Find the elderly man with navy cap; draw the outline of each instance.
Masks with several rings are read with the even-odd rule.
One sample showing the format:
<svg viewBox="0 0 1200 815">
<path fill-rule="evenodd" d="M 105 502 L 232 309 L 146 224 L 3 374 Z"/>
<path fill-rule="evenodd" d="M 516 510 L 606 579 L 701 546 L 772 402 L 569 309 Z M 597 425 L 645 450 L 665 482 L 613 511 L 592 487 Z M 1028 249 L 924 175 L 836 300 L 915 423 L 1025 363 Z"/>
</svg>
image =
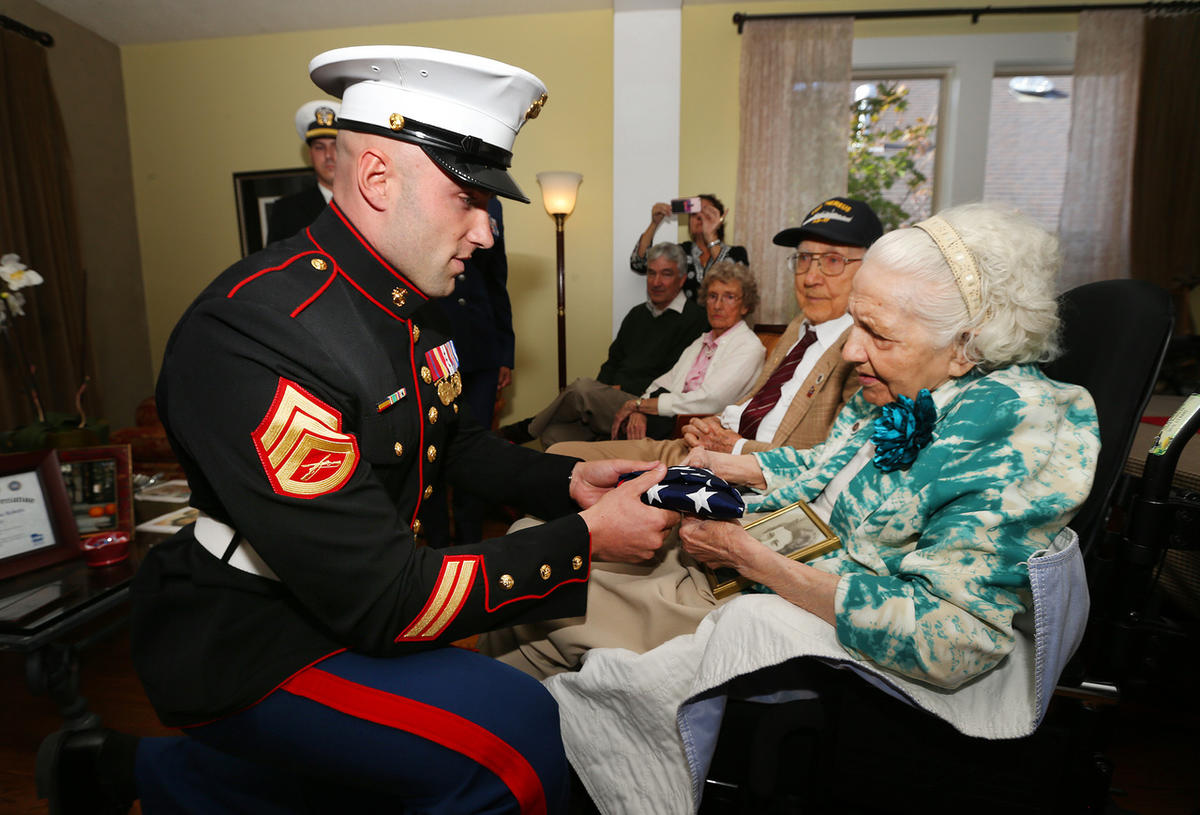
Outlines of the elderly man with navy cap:
<svg viewBox="0 0 1200 815">
<path fill-rule="evenodd" d="M 336 168 L 336 119 L 340 106 L 338 102 L 330 100 L 313 100 L 300 106 L 295 115 L 295 125 L 298 136 L 306 143 L 315 178 L 314 183 L 297 192 L 279 199 L 269 206 L 267 243 L 290 237 L 313 222 L 332 198 L 334 173 Z"/>
<path fill-rule="evenodd" d="M 638 496 L 664 475 L 665 467 L 638 462 L 582 462 L 512 446 L 476 425 L 462 401 L 455 349 L 443 314 L 429 301 L 450 293 L 468 255 L 493 243 L 486 206 L 491 194 L 527 201 L 507 170 L 516 133 L 547 101 L 543 83 L 523 70 L 474 56 L 423 48 L 372 46 L 336 50 L 314 58 L 309 71 L 321 90 L 342 98 L 333 202 L 307 230 L 245 259 L 218 277 L 184 315 L 169 341 L 157 390 L 159 413 L 188 476 L 200 521 L 148 553 L 133 584 L 133 658 L 149 697 L 163 723 L 186 729 L 182 739 L 142 739 L 96 730 L 49 736 L 40 753 L 39 777 L 55 812 L 95 812 L 139 794 L 144 812 L 562 812 L 570 789 L 555 704 L 539 683 L 454 641 L 494 627 L 584 613 L 592 560 L 640 561 L 655 554 L 677 514 L 643 505 Z M 444 468 L 450 483 L 550 519 L 541 527 L 474 544 L 434 550 L 417 544 L 419 514 Z M 619 475 L 649 467 L 649 471 L 618 486 Z M 136 791 L 126 771 L 136 759 Z"/>
</svg>

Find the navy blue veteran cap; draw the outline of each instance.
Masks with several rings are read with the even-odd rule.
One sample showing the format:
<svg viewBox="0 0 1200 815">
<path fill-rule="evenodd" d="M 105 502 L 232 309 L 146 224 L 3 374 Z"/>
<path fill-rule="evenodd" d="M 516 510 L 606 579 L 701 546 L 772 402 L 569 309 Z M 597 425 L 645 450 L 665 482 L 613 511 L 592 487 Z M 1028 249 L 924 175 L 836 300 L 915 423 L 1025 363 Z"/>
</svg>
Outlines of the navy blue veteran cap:
<svg viewBox="0 0 1200 815">
<path fill-rule="evenodd" d="M 546 87 L 537 77 L 519 68 L 473 55 L 424 47 L 380 45 L 342 48 L 320 54 L 310 62 L 309 73 L 316 86 L 342 100 L 337 128 L 387 137 L 419 145 L 433 162 L 459 181 L 527 204 L 529 200 L 508 173 L 515 136 L 525 122 L 537 116 L 547 99 Z"/>
<path fill-rule="evenodd" d="M 799 226 L 783 230 L 774 236 L 773 241 L 777 246 L 796 247 L 805 239 L 814 239 L 841 245 L 868 247 L 883 234 L 882 225 L 871 207 L 864 201 L 842 197 L 834 197 L 825 200 L 809 212 Z"/>
<path fill-rule="evenodd" d="M 315 138 L 328 137 L 332 138 L 337 136 L 337 115 L 341 105 L 337 101 L 329 100 L 312 100 L 301 105 L 297 110 L 295 116 L 295 127 L 300 139 L 309 144 Z"/>
</svg>

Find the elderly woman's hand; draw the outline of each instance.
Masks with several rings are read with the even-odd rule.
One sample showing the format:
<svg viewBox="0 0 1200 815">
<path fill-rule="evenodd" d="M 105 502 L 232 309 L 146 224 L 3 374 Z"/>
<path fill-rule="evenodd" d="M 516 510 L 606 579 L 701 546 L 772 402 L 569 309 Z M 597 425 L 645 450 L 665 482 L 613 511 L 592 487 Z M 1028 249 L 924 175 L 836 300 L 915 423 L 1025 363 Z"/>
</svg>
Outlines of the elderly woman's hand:
<svg viewBox="0 0 1200 815">
<path fill-rule="evenodd" d="M 780 555 L 754 538 L 739 524 L 732 521 L 703 520 L 689 515 L 680 522 L 679 535 L 684 551 L 711 567 L 730 567 L 746 578 L 765 586 L 784 599 L 810 612 L 836 626 L 835 597 L 839 576 L 818 570 Z"/>
<path fill-rule="evenodd" d="M 750 455 L 735 455 L 711 451 L 702 446 L 693 447 L 684 463 L 690 466 L 707 469 L 731 484 L 740 484 L 759 489 L 766 488 L 766 481 L 757 459 Z"/>
<path fill-rule="evenodd" d="M 732 452 L 734 446 L 741 438 L 738 433 L 723 427 L 717 417 L 713 416 L 692 418 L 683 430 L 683 439 L 689 447 L 703 447 L 710 451 L 728 453 Z"/>
<path fill-rule="evenodd" d="M 651 218 L 651 225 L 657 227 L 666 218 L 671 214 L 671 209 L 669 204 L 663 202 L 659 202 L 652 205 Z"/>
<path fill-rule="evenodd" d="M 689 515 L 684 517 L 679 528 L 679 534 L 684 550 L 701 562 L 715 568 L 728 567 L 741 571 L 749 566 L 757 548 L 769 554 L 769 550 L 747 533 L 741 525 L 733 521 L 704 519 Z"/>
</svg>

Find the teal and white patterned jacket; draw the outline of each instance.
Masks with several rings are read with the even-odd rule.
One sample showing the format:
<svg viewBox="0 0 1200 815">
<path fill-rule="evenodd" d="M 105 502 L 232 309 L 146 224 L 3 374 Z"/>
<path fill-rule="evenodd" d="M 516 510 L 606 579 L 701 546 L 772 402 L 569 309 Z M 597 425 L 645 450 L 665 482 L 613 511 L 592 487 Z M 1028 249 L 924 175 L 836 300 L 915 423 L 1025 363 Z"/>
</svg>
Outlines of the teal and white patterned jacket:
<svg viewBox="0 0 1200 815">
<path fill-rule="evenodd" d="M 1100 445 L 1094 404 L 1086 389 L 1049 380 L 1033 365 L 1015 365 L 984 375 L 976 370 L 942 385 L 933 394 L 938 416 L 932 440 L 909 469 L 884 473 L 870 462 L 851 480 L 832 508 L 830 524 L 843 541 L 843 548 L 811 563 L 817 568 L 842 575 L 835 597 L 838 640 L 852 653 L 902 674 L 951 689 L 995 666 L 1014 647 L 1013 618 L 1031 603 L 1026 559 L 1047 546 L 1073 516 L 1090 491 Z M 746 498 L 748 511 L 776 510 L 800 498 L 811 502 L 869 439 L 880 409 L 865 401 L 860 390 L 841 411 L 826 443 L 807 450 L 780 448 L 755 454 L 766 476 L 767 492 Z"/>
</svg>

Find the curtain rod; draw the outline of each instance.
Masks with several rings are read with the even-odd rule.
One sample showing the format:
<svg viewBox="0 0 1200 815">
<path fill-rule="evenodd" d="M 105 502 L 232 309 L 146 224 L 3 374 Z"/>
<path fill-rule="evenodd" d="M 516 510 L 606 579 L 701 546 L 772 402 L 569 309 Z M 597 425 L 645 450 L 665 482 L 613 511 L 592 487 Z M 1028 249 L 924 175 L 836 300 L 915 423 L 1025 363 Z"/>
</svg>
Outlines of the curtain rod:
<svg viewBox="0 0 1200 815">
<path fill-rule="evenodd" d="M 53 47 L 54 43 L 54 37 L 46 32 L 39 31 L 9 17 L 4 15 L 0 15 L 0 27 L 12 31 L 35 41 L 46 47 Z"/>
<path fill-rule="evenodd" d="M 926 17 L 962 16 L 970 15 L 973 24 L 978 23 L 980 16 L 987 14 L 1022 14 L 1076 13 L 1092 10 L 1136 10 L 1161 11 L 1200 10 L 1200 4 L 1191 0 L 1176 0 L 1165 2 L 1151 2 L 1135 3 L 997 7 L 989 6 L 970 8 L 934 8 L 899 10 L 841 11 L 800 13 L 756 14 L 735 13 L 732 20 L 741 35 L 745 23 L 758 20 L 768 20 L 851 17 L 861 20 Z"/>
</svg>

